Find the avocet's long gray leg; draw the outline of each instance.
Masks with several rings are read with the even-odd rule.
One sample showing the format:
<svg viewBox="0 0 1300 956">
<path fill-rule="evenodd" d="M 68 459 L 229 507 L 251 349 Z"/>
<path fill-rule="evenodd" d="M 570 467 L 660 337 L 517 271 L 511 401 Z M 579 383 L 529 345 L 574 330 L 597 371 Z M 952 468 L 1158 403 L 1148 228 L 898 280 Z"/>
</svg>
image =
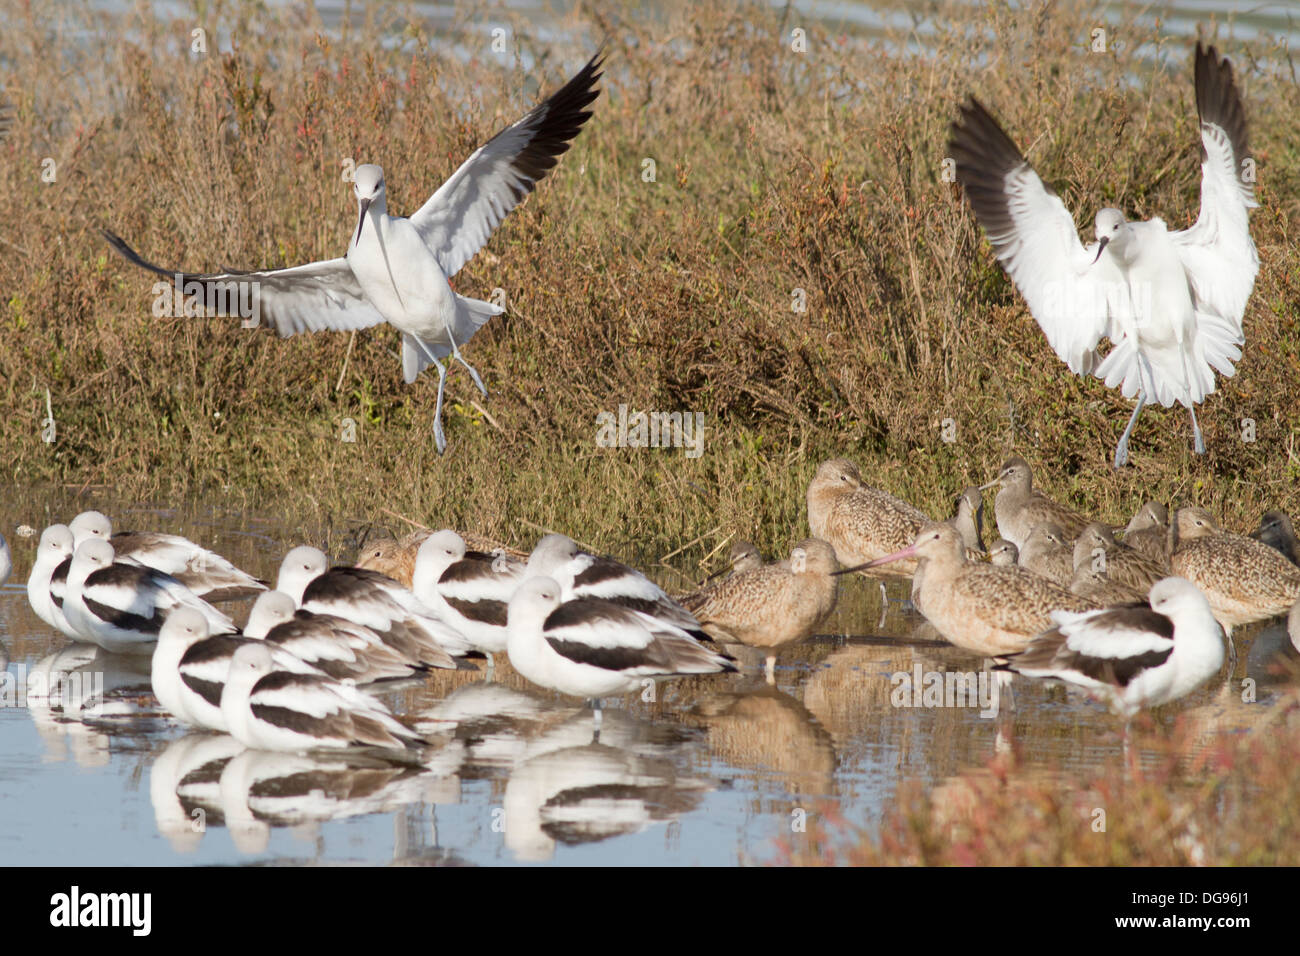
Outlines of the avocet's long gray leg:
<svg viewBox="0 0 1300 956">
<path fill-rule="evenodd" d="M 1116 447 L 1114 457 L 1114 468 L 1119 469 L 1127 463 L 1128 457 L 1128 445 L 1130 437 L 1146 400 L 1144 392 L 1139 392 L 1138 400 L 1131 417 Z"/>
<path fill-rule="evenodd" d="M 439 377 L 439 382 L 436 401 L 434 433 L 436 448 L 440 455 L 445 451 L 446 442 L 441 419 L 447 370 L 441 363 L 434 359 L 434 363 L 438 371 Z"/>
<path fill-rule="evenodd" d="M 439 454 L 444 453 L 446 442 L 441 420 L 441 414 L 444 398 L 447 369 L 432 352 L 424 341 L 417 336 L 411 336 L 431 363 L 437 368 L 439 376 L 439 383 L 436 402 L 434 434 L 436 447 Z"/>
<path fill-rule="evenodd" d="M 1195 415 L 1194 406 L 1189 406 L 1189 413 L 1190 413 L 1194 437 L 1194 450 L 1196 454 L 1204 454 L 1206 449 L 1204 443 L 1202 433 Z"/>
<path fill-rule="evenodd" d="M 448 328 L 448 340 L 451 344 L 453 359 L 460 362 L 468 371 L 472 380 L 484 397 L 487 397 L 487 391 L 477 371 L 464 359 L 460 353 L 456 342 Z"/>
</svg>

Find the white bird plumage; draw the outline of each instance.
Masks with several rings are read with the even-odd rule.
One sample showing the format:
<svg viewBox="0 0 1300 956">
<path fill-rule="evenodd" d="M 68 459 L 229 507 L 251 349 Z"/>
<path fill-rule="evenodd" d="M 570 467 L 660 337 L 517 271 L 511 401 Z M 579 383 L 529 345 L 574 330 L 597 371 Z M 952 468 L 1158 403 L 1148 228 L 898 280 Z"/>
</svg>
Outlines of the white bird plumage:
<svg viewBox="0 0 1300 956">
<path fill-rule="evenodd" d="M 479 250 L 503 219 L 555 165 L 592 113 L 585 108 L 595 101 L 602 57 L 598 53 L 556 93 L 480 147 L 408 220 L 387 215 L 384 170 L 370 163 L 356 167 L 353 186 L 360 213 L 346 256 L 285 269 L 221 274 L 186 274 L 164 269 L 143 259 L 119 237 L 107 231 L 104 238 L 129 262 L 189 287 L 195 282 L 212 301 L 224 301 L 229 289 L 251 283 L 259 322 L 263 317 L 284 337 L 302 332 L 358 330 L 387 322 L 401 331 L 403 380 L 410 385 L 424 368 L 434 363 L 439 374 L 434 436 L 440 454 L 446 445 L 441 419 L 448 357 L 465 365 L 478 389 L 487 395 L 479 374 L 461 357 L 459 349 L 493 316 L 502 313 L 501 306 L 459 296 L 448 283 Z"/>
<path fill-rule="evenodd" d="M 271 649 L 259 641 L 240 648 L 231 659 L 229 675 L 221 699 L 221 709 L 232 736 L 248 747 L 265 750 L 295 752 L 363 746 L 401 751 L 423 743 L 417 733 L 397 721 L 383 703 L 348 683 L 321 676 L 290 673 L 276 667 Z"/>
<path fill-rule="evenodd" d="M 974 97 L 962 109 L 949 143 L 958 178 L 997 255 L 1056 353 L 1077 375 L 1094 374 L 1137 404 L 1115 450 L 1115 468 L 1127 462 L 1129 438 L 1144 404 L 1155 401 L 1166 407 L 1178 401 L 1190 410 L 1196 452 L 1205 450 L 1194 407 L 1215 389 L 1215 371 L 1232 377 L 1244 343 L 1243 315 L 1260 264 L 1249 233 L 1248 210 L 1255 207 L 1245 115 L 1228 61 L 1197 43 L 1194 70 L 1202 149 L 1201 209 L 1196 223 L 1188 230 L 1170 231 L 1161 219 L 1129 223 L 1118 209 L 1100 209 L 1094 222 L 1097 241 L 1085 248 L 1079 241 L 1072 216 L 1055 193 L 1046 186 L 1006 133 Z M 1114 345 L 1103 359 L 1096 350 L 1103 335 Z"/>
<path fill-rule="evenodd" d="M 92 537 L 76 549 L 69 569 L 63 609 L 67 621 L 82 639 L 90 641 L 111 652 L 151 654 L 164 620 L 179 608 L 188 607 L 203 615 L 212 633 L 233 633 L 236 629 L 228 617 L 197 596 L 173 577 L 162 572 L 136 564 L 115 562 L 114 547 L 107 541 Z"/>
<path fill-rule="evenodd" d="M 730 660 L 705 648 L 685 630 L 643 612 L 599 598 L 580 598 L 562 602 L 562 587 L 549 577 L 533 577 L 521 584 L 508 606 L 508 651 L 512 667 L 534 683 L 572 695 L 592 699 L 640 688 L 646 679 L 737 670 Z"/>
<path fill-rule="evenodd" d="M 48 527 L 43 531 L 38 546 L 37 553 L 27 584 L 29 602 L 34 612 L 46 623 L 70 637 L 77 638 L 79 634 L 66 619 L 62 607 L 66 586 L 66 577 L 74 550 L 74 535 L 66 525 L 56 524 Z M 56 600 L 54 577 L 57 571 L 61 574 L 57 587 L 58 593 Z"/>
</svg>

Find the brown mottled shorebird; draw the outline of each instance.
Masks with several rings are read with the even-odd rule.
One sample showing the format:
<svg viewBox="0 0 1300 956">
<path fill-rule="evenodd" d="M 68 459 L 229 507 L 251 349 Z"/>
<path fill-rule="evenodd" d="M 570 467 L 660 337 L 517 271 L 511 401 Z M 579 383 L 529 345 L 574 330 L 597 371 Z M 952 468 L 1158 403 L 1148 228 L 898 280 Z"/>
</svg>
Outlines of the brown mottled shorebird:
<svg viewBox="0 0 1300 956">
<path fill-rule="evenodd" d="M 1094 522 L 1086 527 L 1077 539 L 1073 552 L 1072 565 L 1075 569 L 1085 565 L 1104 570 L 1111 581 L 1139 591 L 1145 596 L 1156 582 L 1169 575 L 1168 566 L 1153 561 L 1134 549 L 1118 542 L 1109 527 L 1099 522 Z"/>
<path fill-rule="evenodd" d="M 711 575 L 699 586 L 694 590 L 674 599 L 683 606 L 688 601 L 701 601 L 720 584 L 718 580 L 728 573 L 732 576 L 764 567 L 764 560 L 761 553 L 755 545 L 743 539 L 733 543 L 729 553 L 729 562 L 727 566 Z M 788 568 L 788 560 L 778 563 Z"/>
<path fill-rule="evenodd" d="M 989 546 L 988 553 L 990 561 L 994 566 L 1017 566 L 1019 557 L 1019 550 L 1015 544 L 1003 538 L 998 538 Z"/>
<path fill-rule="evenodd" d="M 809 525 L 813 536 L 830 544 L 842 565 L 857 566 L 897 551 L 913 541 L 922 526 L 931 521 L 930 517 L 913 506 L 885 492 L 863 484 L 857 466 L 846 459 L 832 459 L 821 464 L 808 488 L 807 497 Z M 873 572 L 871 576 L 910 577 L 916 570 L 916 560 L 907 560 Z"/>
<path fill-rule="evenodd" d="M 911 558 L 924 562 L 921 611 L 946 640 L 961 648 L 986 657 L 999 657 L 1022 650 L 1034 636 L 1053 626 L 1050 614 L 1054 610 L 1083 611 L 1093 608 L 1091 604 L 1050 581 L 1023 568 L 968 562 L 959 532 L 945 524 L 933 523 L 926 525 L 911 546 L 873 562 L 881 565 Z"/>
<path fill-rule="evenodd" d="M 731 574 L 735 574 L 763 567 L 764 560 L 760 551 L 753 543 L 742 539 L 733 543 L 729 554 Z"/>
<path fill-rule="evenodd" d="M 1174 574 L 1191 580 L 1206 596 L 1214 613 L 1229 639 L 1230 651 L 1235 659 L 1235 647 L 1231 640 L 1231 631 L 1236 626 L 1267 619 L 1289 612 L 1300 598 L 1300 570 L 1276 550 L 1252 538 L 1222 531 L 1209 513 L 1199 507 L 1184 507 L 1175 512 L 1171 528 L 1171 565 Z"/>
<path fill-rule="evenodd" d="M 947 521 L 961 533 L 965 547 L 970 551 L 984 553 L 985 549 L 981 534 L 981 528 L 983 512 L 983 500 L 979 487 L 971 486 L 964 489 L 955 501 L 955 515 Z"/>
<path fill-rule="evenodd" d="M 1168 569 L 1168 538 L 1169 514 L 1166 506 L 1158 502 L 1151 501 L 1144 504 L 1125 528 L 1122 542 L 1163 567 Z"/>
<path fill-rule="evenodd" d="M 399 540 L 385 538 L 371 541 L 361 550 L 356 563 L 357 567 L 380 572 L 397 581 L 409 589 L 412 585 L 415 563 L 420 547 L 435 531 L 428 529 L 421 529 L 412 532 Z M 469 552 L 488 554 L 500 552 L 519 560 L 527 560 L 529 554 L 499 544 L 479 535 L 463 532 L 461 536 Z"/>
<path fill-rule="evenodd" d="M 1044 577 L 1063 588 L 1069 588 L 1073 573 L 1073 552 L 1059 527 L 1054 524 L 1048 523 L 1034 527 L 1019 552 L 1018 565 Z"/>
<path fill-rule="evenodd" d="M 792 549 L 788 568 L 775 564 L 729 576 L 695 600 L 683 599 L 684 606 L 693 613 L 705 633 L 718 642 L 742 644 L 767 650 L 765 673 L 768 683 L 774 683 L 774 668 L 777 649 L 807 638 L 835 605 L 837 583 L 832 574 L 837 566 L 835 552 L 828 543 L 815 538 L 802 541 Z"/>
<path fill-rule="evenodd" d="M 1249 536 L 1260 541 L 1278 551 L 1294 564 L 1300 565 L 1300 541 L 1297 540 L 1291 520 L 1286 514 L 1280 511 L 1271 511 L 1263 514 L 1259 528 Z"/>
<path fill-rule="evenodd" d="M 1031 468 L 1021 456 L 1013 456 L 1004 462 L 997 478 L 981 487 L 981 491 L 1001 484 L 993 506 L 999 534 L 1023 550 L 1030 533 L 1038 525 L 1052 523 L 1060 529 L 1065 540 L 1072 542 L 1088 523 L 1088 518 L 1058 503 L 1034 488 Z"/>
<path fill-rule="evenodd" d="M 1138 590 L 1112 580 L 1105 571 L 1094 567 L 1091 562 L 1084 562 L 1077 567 L 1070 584 L 1071 592 L 1101 608 L 1132 603 L 1146 600 L 1146 595 Z"/>
</svg>

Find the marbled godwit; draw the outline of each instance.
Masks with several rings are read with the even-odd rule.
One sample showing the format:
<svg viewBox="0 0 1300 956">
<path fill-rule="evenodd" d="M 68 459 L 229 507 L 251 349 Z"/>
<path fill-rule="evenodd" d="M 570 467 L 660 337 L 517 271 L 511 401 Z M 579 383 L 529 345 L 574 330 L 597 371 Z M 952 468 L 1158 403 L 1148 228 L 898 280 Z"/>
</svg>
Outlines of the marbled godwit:
<svg viewBox="0 0 1300 956">
<path fill-rule="evenodd" d="M 955 501 L 955 515 L 947 521 L 960 532 L 967 550 L 978 553 L 984 553 L 985 549 L 981 534 L 983 510 L 983 500 L 980 488 L 971 486 L 964 489 Z"/>
<path fill-rule="evenodd" d="M 765 674 L 768 683 L 774 683 L 774 668 L 777 649 L 806 639 L 817 625 L 835 606 L 837 583 L 832 575 L 836 567 L 836 554 L 828 543 L 814 538 L 802 541 L 792 549 L 788 568 L 775 564 L 732 576 L 687 605 L 708 635 L 718 642 L 742 644 L 767 650 Z"/>
<path fill-rule="evenodd" d="M 1200 217 L 1190 230 L 1170 232 L 1162 220 L 1128 223 L 1119 209 L 1100 209 L 1094 226 L 1097 243 L 1085 249 L 1078 240 L 1073 217 L 1041 180 L 1005 132 L 974 97 L 962 107 L 960 120 L 953 125 L 950 147 L 960 181 L 999 258 L 1058 356 L 1078 375 L 1094 374 L 1138 402 L 1114 452 L 1116 469 L 1127 462 L 1129 439 L 1143 406 L 1150 400 L 1169 408 L 1177 400 L 1190 410 L 1197 454 L 1205 450 L 1194 409 L 1215 387 L 1214 371 L 1231 377 L 1244 340 L 1242 319 L 1258 268 L 1258 256 L 1249 234 L 1248 210 L 1254 207 L 1253 180 L 1243 177 L 1249 162 L 1246 121 L 1229 63 L 1197 43 L 1194 71 L 1201 140 L 1202 180 Z M 1102 360 L 1096 346 L 1104 335 L 1115 345 Z"/>
<path fill-rule="evenodd" d="M 1020 567 L 1025 568 L 1067 589 L 1073 576 L 1073 553 L 1058 525 L 1048 523 L 1039 525 L 1032 530 L 1020 551 L 1017 562 Z"/>
<path fill-rule="evenodd" d="M 764 560 L 758 548 L 751 542 L 742 539 L 734 542 L 729 552 L 730 570 L 732 574 L 740 573 L 761 568 L 764 564 Z"/>
<path fill-rule="evenodd" d="M 547 577 L 531 577 L 519 587 L 509 603 L 507 648 L 512 666 L 528 680 L 545 687 L 593 701 L 599 723 L 600 697 L 641 689 L 647 679 L 737 670 L 728 659 L 703 647 L 688 632 L 661 619 L 605 599 L 585 597 L 562 602 L 561 584 Z"/>
<path fill-rule="evenodd" d="M 111 542 L 118 561 L 134 562 L 169 574 L 197 595 L 210 602 L 229 600 L 253 595 L 267 589 L 267 585 L 238 568 L 226 558 L 181 536 L 157 532 L 114 532 L 111 520 L 97 510 L 78 514 L 69 525 L 77 546 L 93 537 Z"/>
<path fill-rule="evenodd" d="M 269 646 L 256 641 L 240 648 L 232 658 L 221 702 L 222 713 L 233 737 L 253 749 L 291 752 L 362 747 L 401 751 L 420 747 L 424 743 L 415 732 L 398 722 L 383 703 L 348 683 L 320 676 L 287 672 L 276 668 Z"/>
<path fill-rule="evenodd" d="M 465 541 L 453 531 L 443 529 L 426 539 L 420 549 L 414 574 L 414 591 L 419 598 L 439 613 L 477 649 L 489 655 L 505 651 L 507 643 L 507 612 L 510 599 L 524 579 L 526 565 L 502 555 L 494 556 L 468 552 Z"/>
<path fill-rule="evenodd" d="M 1184 507 L 1175 513 L 1171 529 L 1171 566 L 1174 573 L 1191 581 L 1204 593 L 1216 618 L 1223 627 L 1235 658 L 1235 647 L 1231 641 L 1232 629 L 1240 625 L 1274 617 L 1289 611 L 1300 598 L 1300 570 L 1276 550 L 1249 537 L 1223 532 L 1208 512 L 1198 507 Z"/>
<path fill-rule="evenodd" d="M 446 445 L 441 418 L 447 372 L 453 360 L 464 365 L 481 394 L 488 395 L 479 375 L 459 352 L 481 326 L 504 310 L 500 305 L 460 296 L 448 283 L 487 241 L 493 230 L 556 164 L 592 113 L 586 108 L 596 99 L 601 57 L 597 54 L 557 92 L 479 147 L 409 219 L 387 215 L 385 174 L 379 165 L 363 164 L 354 168 L 353 189 L 360 213 L 345 256 L 282 269 L 226 274 L 184 274 L 145 261 L 119 237 L 105 231 L 105 239 L 129 262 L 191 289 L 195 283 L 206 292 L 206 302 L 225 301 L 230 290 L 252 291 L 258 312 L 283 338 L 303 331 L 354 330 L 389 323 L 401 332 L 403 378 L 408 385 L 431 363 L 439 377 L 434 418 L 434 444 L 441 455 Z"/>
<path fill-rule="evenodd" d="M 66 579 L 74 549 L 74 538 L 70 529 L 60 523 L 50 526 L 43 531 L 38 546 L 37 554 L 27 584 L 29 602 L 34 612 L 46 623 L 72 638 L 81 639 L 76 631 L 67 621 L 62 609 L 63 600 L 66 593 Z M 57 601 L 54 592 L 54 579 L 56 572 L 60 575 L 58 586 L 59 595 Z"/>
<path fill-rule="evenodd" d="M 932 520 L 925 513 L 888 493 L 865 485 L 855 464 L 847 459 L 834 459 L 822 463 L 809 486 L 807 494 L 808 518 L 813 537 L 829 543 L 839 561 L 844 566 L 859 566 L 904 547 L 915 538 L 921 527 Z M 909 577 L 916 571 L 916 561 L 908 560 L 872 572 L 877 577 Z"/>
<path fill-rule="evenodd" d="M 1019 550 L 1015 544 L 1003 538 L 999 538 L 990 545 L 988 552 L 990 561 L 995 566 L 1016 566 L 1019 562 Z"/>
<path fill-rule="evenodd" d="M 1147 600 L 1146 596 L 1139 590 L 1111 580 L 1104 570 L 1094 568 L 1091 562 L 1084 562 L 1076 568 L 1070 586 L 1071 592 L 1090 602 L 1094 607 L 1103 608 Z"/>
<path fill-rule="evenodd" d="M 408 534 L 400 540 L 386 538 L 370 541 L 359 553 L 356 567 L 376 571 L 392 578 L 408 588 L 412 587 L 415 565 L 420 547 L 434 532 L 428 529 L 419 529 Z M 468 552 L 475 552 L 487 555 L 503 554 L 514 560 L 525 561 L 528 557 L 527 553 L 508 547 L 483 536 L 468 532 L 460 533 Z"/>
<path fill-rule="evenodd" d="M 1072 567 L 1076 568 L 1086 565 L 1104 570 L 1110 580 L 1146 594 L 1155 583 L 1168 575 L 1168 568 L 1149 559 L 1141 553 L 1117 541 L 1108 526 L 1095 522 L 1088 525 L 1080 535 L 1073 550 Z"/>
<path fill-rule="evenodd" d="M 655 617 L 698 638 L 706 637 L 697 622 L 686 610 L 640 572 L 608 556 L 598 556 L 582 550 L 573 540 L 561 534 L 548 534 L 539 541 L 527 560 L 526 577 L 547 576 L 561 585 L 564 599 L 591 597 L 610 601 Z"/>
<path fill-rule="evenodd" d="M 1168 538 L 1169 516 L 1166 506 L 1158 502 L 1151 501 L 1144 504 L 1134 516 L 1125 529 L 1122 542 L 1168 570 Z"/>
<path fill-rule="evenodd" d="M 1291 520 L 1283 511 L 1271 511 L 1263 514 L 1259 528 L 1249 536 L 1260 541 L 1278 551 L 1294 564 L 1300 565 L 1300 541 L 1297 540 Z"/>
<path fill-rule="evenodd" d="M 995 500 L 994 511 L 999 533 L 1005 539 L 1010 541 L 1023 551 L 1025 544 L 1034 528 L 1043 524 L 1055 524 L 1065 540 L 1072 543 L 1089 521 L 1086 517 L 1058 503 L 1034 488 L 1031 468 L 1021 456 L 1012 456 L 1005 461 L 995 479 L 981 487 L 981 491 L 1001 484 Z"/>
<path fill-rule="evenodd" d="M 1089 603 L 1050 581 L 1023 568 L 1001 566 L 967 561 L 960 535 L 948 525 L 932 523 L 925 526 L 913 544 L 898 553 L 875 559 L 878 564 L 919 557 L 925 564 L 921 611 L 945 639 L 959 647 L 985 657 L 1000 657 L 1022 650 L 1035 635 L 1052 626 L 1051 611 L 1090 611 Z"/>
<path fill-rule="evenodd" d="M 63 610 L 68 622 L 81 637 L 111 652 L 130 654 L 152 654 L 161 627 L 166 618 L 182 607 L 188 607 L 203 615 L 213 633 L 233 633 L 236 629 L 228 617 L 191 592 L 170 575 L 142 565 L 116 562 L 113 546 L 107 541 L 91 538 L 78 547 L 70 564 Z"/>
<path fill-rule="evenodd" d="M 1129 721 L 1143 707 L 1160 705 L 1182 697 L 1220 671 L 1224 659 L 1223 636 L 1204 595 L 1190 582 L 1176 576 L 1156 582 L 1143 606 L 1123 606 L 1081 613 L 1056 612 L 1052 615 L 1056 626 L 1035 637 L 1023 651 L 1012 656 L 1005 666 L 1026 676 L 1057 679 L 1082 687 Z"/>
<path fill-rule="evenodd" d="M 464 637 L 407 589 L 383 574 L 365 569 L 342 567 L 328 568 L 328 561 L 323 552 L 308 546 L 300 546 L 290 551 L 282 561 L 275 589 L 287 594 L 305 611 L 338 616 L 370 628 L 407 660 L 433 667 L 454 669 L 457 665 L 452 658 L 465 655 L 473 649 Z"/>
<path fill-rule="evenodd" d="M 738 540 L 731 547 L 727 566 L 711 575 L 698 587 L 677 597 L 676 602 L 684 607 L 689 603 L 700 603 L 705 595 L 709 593 L 718 586 L 718 580 L 728 573 L 732 576 L 764 567 L 764 559 L 755 545 L 748 541 Z M 788 561 L 784 561 L 780 564 L 788 567 Z"/>
</svg>

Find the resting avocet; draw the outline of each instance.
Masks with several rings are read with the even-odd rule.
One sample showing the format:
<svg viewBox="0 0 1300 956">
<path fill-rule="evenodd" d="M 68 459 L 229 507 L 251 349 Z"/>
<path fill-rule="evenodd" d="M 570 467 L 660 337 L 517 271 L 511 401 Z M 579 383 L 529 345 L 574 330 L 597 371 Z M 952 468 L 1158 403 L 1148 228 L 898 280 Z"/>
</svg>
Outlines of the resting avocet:
<svg viewBox="0 0 1300 956">
<path fill-rule="evenodd" d="M 290 595 L 302 609 L 314 613 L 335 615 L 371 628 L 407 659 L 427 666 L 452 669 L 457 668 L 453 658 L 467 654 L 472 648 L 466 639 L 399 583 L 378 572 L 348 567 L 329 568 L 325 553 L 308 546 L 301 546 L 289 551 L 281 565 L 275 589 Z"/>
<path fill-rule="evenodd" d="M 27 584 L 29 602 L 34 612 L 46 623 L 70 637 L 79 638 L 78 634 L 67 621 L 62 607 L 66 590 L 67 575 L 74 550 L 74 537 L 69 528 L 60 523 L 48 527 L 43 531 L 38 545 L 37 554 Z"/>
<path fill-rule="evenodd" d="M 696 619 L 643 574 L 607 556 L 598 556 L 582 550 L 573 540 L 562 534 L 548 534 L 540 540 L 527 560 L 526 577 L 547 576 L 561 585 L 564 600 L 580 598 L 600 598 L 650 615 L 697 638 L 706 638 Z"/>
<path fill-rule="evenodd" d="M 87 511 L 77 515 L 69 525 L 77 546 L 92 538 L 100 538 L 112 544 L 118 560 L 126 563 L 135 562 L 171 575 L 196 594 L 210 601 L 228 600 L 251 595 L 266 589 L 266 584 L 239 569 L 226 558 L 181 536 L 158 532 L 114 532 L 111 520 L 98 511 Z"/>
<path fill-rule="evenodd" d="M 201 614 L 189 608 L 180 608 L 170 615 L 161 628 L 152 661 L 151 680 L 155 695 L 172 714 L 184 722 L 210 730 L 230 732 L 219 704 L 233 657 L 239 648 L 257 641 L 253 638 L 229 634 L 209 635 L 208 624 Z M 321 670 L 286 651 L 272 646 L 271 653 L 277 668 L 295 673 L 322 674 Z"/>
<path fill-rule="evenodd" d="M 253 606 L 243 633 L 245 637 L 262 639 L 308 662 L 335 679 L 348 679 L 363 683 L 410 676 L 423 667 L 416 661 L 407 661 L 395 650 L 386 645 L 378 634 L 369 628 L 340 617 L 297 610 L 292 597 L 275 590 L 262 593 Z"/>
<path fill-rule="evenodd" d="M 189 607 L 203 615 L 213 633 L 233 633 L 236 629 L 229 618 L 190 591 L 170 575 L 141 565 L 115 562 L 113 547 L 108 541 L 91 538 L 77 548 L 70 566 L 63 609 L 68 622 L 82 638 L 112 652 L 151 654 L 163 622 L 180 607 Z"/>
<path fill-rule="evenodd" d="M 1006 667 L 1026 676 L 1057 679 L 1082 687 L 1129 721 L 1143 707 L 1157 706 L 1180 698 L 1219 672 L 1224 660 L 1224 636 L 1205 596 L 1189 580 L 1170 576 L 1152 585 L 1147 603 L 1126 605 L 1081 613 L 1053 612 L 1054 627 L 1035 637 L 1022 652 L 1011 656 Z"/>
<path fill-rule="evenodd" d="M 507 643 L 507 611 L 509 602 L 525 576 L 525 566 L 504 554 L 491 555 L 468 551 L 464 540 L 454 531 L 442 530 L 428 537 L 419 548 L 413 576 L 413 590 L 417 597 L 443 617 L 477 649 L 488 654 L 505 652 Z"/>
<path fill-rule="evenodd" d="M 562 602 L 562 587 L 549 577 L 532 577 L 521 585 L 510 602 L 508 612 L 508 650 L 511 664 L 521 675 L 541 686 L 594 701 L 598 713 L 600 697 L 642 688 L 647 680 L 683 675 L 734 672 L 737 668 L 730 660 L 702 646 L 688 632 L 649 614 L 600 598 L 578 598 Z"/>
<path fill-rule="evenodd" d="M 232 659 L 221 705 L 231 735 L 252 749 L 292 752 L 363 747 L 402 751 L 420 747 L 424 743 L 417 733 L 396 720 L 384 703 L 349 684 L 323 676 L 291 673 L 276 668 L 270 648 L 260 641 L 239 648 Z"/>
</svg>

